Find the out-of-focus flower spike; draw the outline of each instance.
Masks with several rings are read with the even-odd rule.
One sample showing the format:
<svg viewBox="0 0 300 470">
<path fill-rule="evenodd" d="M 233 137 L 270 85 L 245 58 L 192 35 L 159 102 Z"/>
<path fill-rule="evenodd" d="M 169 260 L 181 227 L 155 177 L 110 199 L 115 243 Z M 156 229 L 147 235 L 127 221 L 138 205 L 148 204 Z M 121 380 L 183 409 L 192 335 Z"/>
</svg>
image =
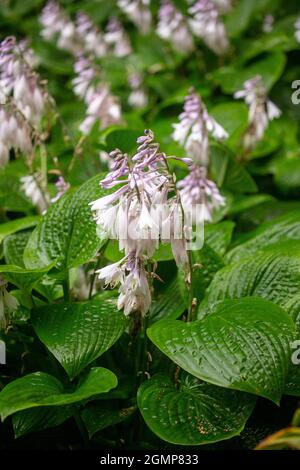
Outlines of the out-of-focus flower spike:
<svg viewBox="0 0 300 470">
<path fill-rule="evenodd" d="M 150 9 L 150 0 L 118 0 L 118 6 L 131 20 L 140 30 L 141 32 L 145 34 L 149 32 L 151 27 L 152 17 Z"/>
</svg>

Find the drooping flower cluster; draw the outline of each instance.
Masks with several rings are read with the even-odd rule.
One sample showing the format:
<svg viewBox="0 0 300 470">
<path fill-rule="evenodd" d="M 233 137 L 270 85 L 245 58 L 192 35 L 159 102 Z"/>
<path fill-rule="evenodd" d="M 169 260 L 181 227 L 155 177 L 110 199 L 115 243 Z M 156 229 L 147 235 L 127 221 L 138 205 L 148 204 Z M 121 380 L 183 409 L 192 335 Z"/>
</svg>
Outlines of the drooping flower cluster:
<svg viewBox="0 0 300 470">
<path fill-rule="evenodd" d="M 35 59 L 33 53 L 27 46 L 26 41 L 17 42 L 15 37 L 9 37 L 1 42 L 0 47 L 0 165 L 3 166 L 8 162 L 10 148 L 28 154 L 32 151 L 32 140 L 39 124 L 47 103 L 48 96 L 45 90 L 41 88 L 39 78 L 33 68 L 35 64 Z"/>
<path fill-rule="evenodd" d="M 77 75 L 73 80 L 74 93 L 78 96 L 83 99 L 87 107 L 86 112 L 86 116 L 80 127 L 81 132 L 86 135 L 90 132 L 94 124 L 99 120 L 101 128 L 105 128 L 113 124 L 121 123 L 121 110 L 118 98 L 111 94 L 110 88 L 107 82 L 101 80 L 100 73 L 87 58 L 81 57 L 75 62 L 75 71 Z"/>
<path fill-rule="evenodd" d="M 156 31 L 159 36 L 163 39 L 170 41 L 174 48 L 180 52 L 187 53 L 193 50 L 194 46 L 193 37 L 189 29 L 188 23 L 184 15 L 175 7 L 174 3 L 170 0 L 163 0 L 159 12 L 158 23 Z"/>
<path fill-rule="evenodd" d="M 6 329 L 9 322 L 9 315 L 15 311 L 18 307 L 19 303 L 16 298 L 7 291 L 7 282 L 2 278 L 4 277 L 0 277 L 0 330 L 2 330 Z"/>
<path fill-rule="evenodd" d="M 193 212 L 194 216 L 200 219 L 208 221 L 212 219 L 213 210 L 221 206 L 226 202 L 220 194 L 216 185 L 211 181 L 207 179 L 207 170 L 210 162 L 209 153 L 209 133 L 216 139 L 221 140 L 227 138 L 228 134 L 208 113 L 206 108 L 200 96 L 192 90 L 189 95 L 185 99 L 184 110 L 179 117 L 179 123 L 173 124 L 174 130 L 172 136 L 174 140 L 183 146 L 187 153 L 187 156 L 191 158 L 192 162 L 189 166 L 189 174 L 182 180 L 178 184 L 184 209 L 187 211 L 193 206 L 199 205 L 200 213 Z"/>
<path fill-rule="evenodd" d="M 49 198 L 47 192 L 42 189 L 43 182 L 41 177 L 38 173 L 34 173 L 34 174 L 21 177 L 20 182 L 21 180 L 21 189 L 30 200 L 32 201 L 33 205 L 37 207 L 40 213 L 44 213 L 46 211 L 49 204 Z"/>
<path fill-rule="evenodd" d="M 43 9 L 40 17 L 40 21 L 43 28 L 41 33 L 45 40 L 56 40 L 58 48 L 66 50 L 74 54 L 78 53 L 78 46 L 76 38 L 76 29 L 75 25 L 71 19 L 55 0 L 50 0 Z"/>
<path fill-rule="evenodd" d="M 220 5 L 216 5 L 213 0 L 196 0 L 194 4 L 190 7 L 188 11 L 191 16 L 189 22 L 191 28 L 195 36 L 200 37 L 206 44 L 209 48 L 213 50 L 216 54 L 221 55 L 228 51 L 229 43 L 225 27 L 220 14 L 219 6 L 222 12 L 228 8 L 228 2 L 215 2 Z"/>
<path fill-rule="evenodd" d="M 118 4 L 119 8 L 123 11 L 140 30 L 143 33 L 148 33 L 150 29 L 151 25 L 152 18 L 150 8 L 150 0 L 118 0 Z"/>
<path fill-rule="evenodd" d="M 118 149 L 109 154 L 113 161 L 111 170 L 105 179 L 101 181 L 101 187 L 108 189 L 114 188 L 117 184 L 122 186 L 113 193 L 95 201 L 91 205 L 97 222 L 108 234 L 110 238 L 118 239 L 120 250 L 125 252 L 125 257 L 119 262 L 99 270 L 99 278 L 104 280 L 105 284 L 114 286 L 120 282 L 118 307 L 123 308 L 126 315 L 136 310 L 144 314 L 149 310 L 151 302 L 151 294 L 148 275 L 144 267 L 148 259 L 153 255 L 161 240 L 170 240 L 176 262 L 184 263 L 188 262 L 186 251 L 182 252 L 185 248 L 185 243 L 183 221 L 183 215 L 176 195 L 169 197 L 170 191 L 174 190 L 174 184 L 167 170 L 166 158 L 164 154 L 160 152 L 159 145 L 154 142 L 154 134 L 150 131 L 145 131 L 145 135 L 138 138 L 138 145 L 137 153 L 130 159 Z"/>
<path fill-rule="evenodd" d="M 213 137 L 218 140 L 226 139 L 228 136 L 227 132 L 217 123 L 213 117 L 209 115 L 205 106 L 200 96 L 192 90 L 185 98 L 184 110 L 179 117 L 179 123 L 174 124 L 173 139 L 184 146 L 188 156 L 192 158 L 195 164 L 202 166 L 208 166 L 209 162 L 209 134 L 212 134 Z"/>
<path fill-rule="evenodd" d="M 117 57 L 124 57 L 130 54 L 132 50 L 129 38 L 121 23 L 116 17 L 112 17 L 109 21 L 106 28 L 105 39 L 107 43 L 110 47 L 114 56 Z"/>
<path fill-rule="evenodd" d="M 106 56 L 107 52 L 107 44 L 105 38 L 103 34 L 98 27 L 94 25 L 89 16 L 82 12 L 78 12 L 76 18 L 76 28 L 75 32 L 77 36 L 81 41 L 84 52 L 88 53 L 92 53 L 95 57 L 100 58 Z"/>
<path fill-rule="evenodd" d="M 300 19 L 299 17 L 295 23 L 295 37 L 298 43 L 299 42 L 300 44 Z"/>
<path fill-rule="evenodd" d="M 128 104 L 134 108 L 138 109 L 146 106 L 148 102 L 148 97 L 143 87 L 143 82 L 141 74 L 137 72 L 136 72 L 129 74 L 128 80 L 131 90 L 131 91 L 128 98 Z"/>
<path fill-rule="evenodd" d="M 270 121 L 280 116 L 281 112 L 277 106 L 267 97 L 267 91 L 263 83 L 261 76 L 255 76 L 254 78 L 247 80 L 244 84 L 243 90 L 238 91 L 233 95 L 237 99 L 243 98 L 249 109 L 248 120 L 249 124 L 246 133 L 244 134 L 243 143 L 246 150 L 252 150 L 263 137 L 266 129 Z"/>
<path fill-rule="evenodd" d="M 78 12 L 75 21 L 67 14 L 63 8 L 58 5 L 54 0 L 50 0 L 44 8 L 40 17 L 40 21 L 42 26 L 42 36 L 47 40 L 55 40 L 58 47 L 69 52 L 75 56 L 86 54 L 99 58 L 106 56 L 110 51 L 118 57 L 122 57 L 131 53 L 131 47 L 129 39 L 121 24 L 116 18 L 112 18 L 107 25 L 107 31 L 104 35 L 99 27 L 94 24 L 89 16 L 82 12 Z"/>
</svg>

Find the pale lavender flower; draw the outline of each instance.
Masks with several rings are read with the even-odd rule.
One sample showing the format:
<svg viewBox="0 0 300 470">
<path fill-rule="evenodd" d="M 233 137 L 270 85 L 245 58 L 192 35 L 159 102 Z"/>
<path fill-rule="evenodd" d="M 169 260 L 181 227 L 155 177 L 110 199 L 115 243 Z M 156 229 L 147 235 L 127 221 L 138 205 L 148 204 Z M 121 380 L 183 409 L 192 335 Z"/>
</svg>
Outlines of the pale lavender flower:
<svg viewBox="0 0 300 470">
<path fill-rule="evenodd" d="M 128 81 L 132 91 L 130 93 L 128 99 L 128 104 L 134 108 L 138 109 L 146 106 L 148 102 L 148 97 L 143 87 L 143 83 L 141 74 L 140 74 L 136 72 L 130 74 L 128 78 Z"/>
<path fill-rule="evenodd" d="M 143 255 L 152 256 L 159 243 L 159 219 L 162 215 L 155 212 L 157 207 L 166 203 L 169 189 L 169 182 L 167 177 L 159 170 L 165 166 L 163 154 L 159 150 L 159 146 L 153 142 L 154 137 L 152 132 L 148 131 L 145 136 L 139 137 L 138 142 L 139 146 L 137 152 L 132 158 L 133 166 L 129 166 L 128 157 L 117 149 L 109 154 L 113 162 L 110 173 L 101 183 L 102 187 L 108 189 L 120 185 L 122 186 L 115 192 L 91 203 L 97 223 L 106 230 L 110 237 L 118 239 L 120 250 L 124 250 L 126 255 L 134 251 L 138 256 Z"/>
<path fill-rule="evenodd" d="M 299 17 L 295 23 L 295 37 L 298 43 L 299 42 L 300 44 L 300 19 Z"/>
<path fill-rule="evenodd" d="M 112 46 L 113 50 L 113 54 L 117 57 L 124 57 L 130 54 L 132 50 L 129 38 L 125 31 L 120 22 L 117 18 L 113 17 L 112 19 L 111 17 L 107 26 L 105 36 L 105 40 L 108 45 Z"/>
<path fill-rule="evenodd" d="M 4 97 L 12 96 L 14 102 L 20 111 L 28 121 L 35 125 L 39 123 L 45 107 L 46 96 L 39 86 L 39 77 L 34 71 L 32 67 L 34 63 L 34 59 L 32 51 L 27 48 L 26 42 L 17 43 L 16 37 L 9 37 L 0 43 L 0 88 Z"/>
<path fill-rule="evenodd" d="M 99 28 L 94 25 L 89 16 L 82 12 L 78 12 L 76 19 L 76 33 L 79 37 L 83 45 L 84 51 L 88 53 L 93 53 L 96 57 L 100 58 L 105 56 L 107 52 L 107 46 L 102 33 Z"/>
<path fill-rule="evenodd" d="M 120 283 L 118 303 L 118 309 L 124 309 L 124 313 L 126 316 L 134 312 L 138 312 L 144 315 L 148 312 L 151 305 L 151 292 L 149 282 L 149 276 L 145 268 L 145 263 L 146 259 L 137 255 L 135 252 L 131 252 L 124 258 L 118 262 L 104 267 L 98 270 L 99 279 L 103 281 L 106 286 L 114 287 Z"/>
<path fill-rule="evenodd" d="M 79 56 L 74 64 L 74 68 L 76 75 L 74 79 L 72 79 L 73 90 L 75 94 L 86 102 L 88 102 L 91 97 L 95 92 L 95 79 L 97 74 L 95 68 L 89 59 L 83 56 Z"/>
<path fill-rule="evenodd" d="M 205 106 L 200 96 L 192 90 L 191 90 L 185 99 L 184 110 L 179 117 L 179 123 L 173 125 L 174 129 L 172 136 L 174 140 L 184 147 L 189 157 L 193 159 L 195 164 L 204 166 L 208 166 L 209 162 L 209 134 L 211 134 L 215 139 L 220 140 L 227 138 L 228 136 L 227 132 L 215 121 L 213 117 L 209 115 Z"/>
<path fill-rule="evenodd" d="M 0 280 L 0 331 L 6 329 L 8 325 L 9 321 L 9 315 L 17 310 L 19 303 L 17 299 L 7 291 L 7 283 L 1 275 Z"/>
<path fill-rule="evenodd" d="M 271 14 L 267 14 L 264 18 L 262 27 L 262 31 L 266 33 L 270 33 L 272 31 L 274 23 L 274 16 Z"/>
<path fill-rule="evenodd" d="M 156 31 L 159 36 L 163 39 L 170 41 L 174 48 L 180 52 L 187 53 L 194 49 L 194 45 L 193 38 L 191 33 L 189 29 L 188 23 L 186 19 L 182 13 L 176 8 L 171 0 L 163 0 L 159 12 L 159 18 L 157 27 Z"/>
<path fill-rule="evenodd" d="M 229 43 L 225 27 L 218 9 L 212 0 L 196 0 L 194 4 L 188 10 L 190 15 L 189 24 L 195 36 L 200 37 L 207 45 L 211 49 L 217 54 L 220 55 L 224 54 L 229 48 Z"/>
<path fill-rule="evenodd" d="M 67 192 L 70 187 L 70 183 L 66 182 L 63 176 L 59 176 L 58 180 L 56 181 L 55 185 L 57 192 L 56 196 L 51 199 L 51 203 L 53 203 L 57 201 L 59 199 Z"/>
<path fill-rule="evenodd" d="M 50 0 L 44 8 L 40 17 L 40 21 L 43 28 L 40 34 L 47 40 L 56 40 L 58 47 L 74 54 L 78 53 L 78 46 L 76 32 L 76 28 L 70 17 L 66 13 L 59 5 L 56 1 Z"/>
<path fill-rule="evenodd" d="M 9 152 L 11 148 L 16 152 L 30 153 L 32 150 L 32 145 L 30 135 L 30 129 L 25 121 L 15 110 L 12 106 L 6 105 L 0 105 L 0 168 L 6 165 L 9 159 Z"/>
<path fill-rule="evenodd" d="M 148 278 L 148 274 L 145 267 L 143 258 L 138 257 L 134 252 L 128 258 L 125 269 L 128 273 L 121 285 L 119 290 L 118 309 L 124 309 L 124 314 L 128 315 L 133 312 L 140 312 L 143 317 L 149 310 L 151 305 L 151 292 Z"/>
<path fill-rule="evenodd" d="M 42 184 L 40 176 L 37 173 L 32 175 L 24 176 L 20 178 L 21 184 L 21 188 L 24 192 L 27 197 L 32 201 L 33 205 L 37 207 L 40 213 L 44 213 L 46 211 L 49 204 L 49 200 L 48 196 L 42 189 Z"/>
<path fill-rule="evenodd" d="M 105 128 L 113 124 L 117 124 L 121 123 L 121 110 L 118 98 L 111 94 L 110 88 L 108 84 L 100 79 L 100 71 L 95 69 L 95 66 L 87 58 L 79 57 L 75 64 L 75 70 L 77 75 L 72 82 L 75 95 L 76 94 L 84 100 L 87 106 L 86 117 L 80 126 L 81 133 L 88 135 L 95 123 L 99 120 L 101 128 Z"/>
<path fill-rule="evenodd" d="M 143 33 L 148 33 L 151 27 L 152 17 L 150 9 L 150 0 L 118 0 L 118 4 L 119 8 L 123 11 L 140 30 Z"/>
<path fill-rule="evenodd" d="M 243 90 L 237 91 L 234 95 L 235 99 L 243 98 L 249 109 L 248 119 L 249 125 L 244 137 L 244 145 L 247 150 L 252 150 L 258 142 L 262 139 L 270 121 L 281 116 L 281 112 L 279 109 L 267 96 L 267 91 L 263 83 L 261 76 L 257 76 L 248 80 L 244 84 Z"/>
<path fill-rule="evenodd" d="M 177 183 L 177 186 L 180 191 L 181 199 L 185 212 L 194 207 L 200 211 L 200 213 L 193 212 L 192 214 L 195 216 L 194 223 L 201 220 L 206 221 L 211 221 L 214 211 L 225 205 L 225 200 L 220 193 L 218 188 L 215 183 L 207 178 L 207 168 L 195 165 L 194 165 L 190 167 L 190 173 L 182 180 Z"/>
</svg>

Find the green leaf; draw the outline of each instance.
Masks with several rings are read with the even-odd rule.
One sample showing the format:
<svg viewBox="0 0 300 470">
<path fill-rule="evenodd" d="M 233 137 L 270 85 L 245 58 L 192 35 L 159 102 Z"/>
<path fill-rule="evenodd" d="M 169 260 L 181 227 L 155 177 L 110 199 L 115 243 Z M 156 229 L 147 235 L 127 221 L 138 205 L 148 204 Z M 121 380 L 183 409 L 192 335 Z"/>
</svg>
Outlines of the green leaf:
<svg viewBox="0 0 300 470">
<path fill-rule="evenodd" d="M 228 388 L 247 392 L 268 398 L 278 404 L 283 393 L 291 355 L 290 345 L 295 333 L 293 322 L 286 312 L 278 306 L 259 298 L 246 298 L 237 300 L 227 300 L 217 305 L 214 311 L 203 319 L 189 323 L 178 321 L 163 321 L 155 323 L 148 331 L 148 335 L 155 345 L 171 359 L 182 368 L 193 375 L 205 381 Z"/>
<path fill-rule="evenodd" d="M 37 269 L 28 269 L 13 265 L 0 265 L 0 273 L 4 274 L 6 279 L 13 284 L 23 290 L 26 290 L 30 293 L 35 284 L 43 278 L 54 266 L 56 262 L 52 262 L 51 264 L 43 268 Z"/>
<path fill-rule="evenodd" d="M 185 298 L 181 294 L 178 277 L 175 277 L 158 295 L 156 299 L 153 300 L 149 314 L 150 323 L 156 322 L 156 321 L 167 318 L 176 319 L 185 311 L 186 307 L 186 303 Z"/>
<path fill-rule="evenodd" d="M 65 369 L 71 379 L 77 375 L 89 364 L 100 356 L 116 342 L 123 332 L 127 324 L 126 318 L 122 313 L 117 310 L 115 299 L 109 298 L 109 292 L 89 301 L 85 302 L 56 304 L 49 305 L 36 309 L 32 313 L 32 318 L 33 326 L 39 338 L 43 342 Z"/>
<path fill-rule="evenodd" d="M 225 141 L 230 147 L 238 144 L 243 133 L 246 129 L 248 125 L 248 112 L 247 107 L 244 103 L 240 102 L 235 102 L 231 101 L 231 102 L 222 103 L 217 105 L 210 110 L 210 113 L 220 125 L 225 128 L 229 135 L 229 138 Z"/>
<path fill-rule="evenodd" d="M 23 253 L 31 233 L 32 232 L 26 231 L 20 232 L 7 236 L 3 243 L 3 251 L 6 263 L 18 266 L 25 268 L 23 260 Z"/>
<path fill-rule="evenodd" d="M 225 146 L 218 144 L 213 144 L 211 147 L 211 154 L 212 174 L 217 184 L 224 189 L 226 189 L 231 192 L 242 193 L 252 193 L 257 191 L 256 183 L 250 175 L 241 164 L 237 163 L 234 158 L 234 154 Z"/>
<path fill-rule="evenodd" d="M 22 230 L 36 226 L 40 219 L 40 216 L 27 216 L 29 217 L 20 218 L 0 225 L 0 244 L 7 236 Z"/>
<path fill-rule="evenodd" d="M 267 194 L 256 194 L 254 195 L 246 195 L 248 196 L 241 195 L 237 195 L 231 205 L 228 211 L 228 215 L 233 215 L 241 213 L 249 209 L 255 208 L 257 206 L 266 202 L 270 202 L 275 203 L 276 199 L 272 196 Z"/>
<path fill-rule="evenodd" d="M 0 414 L 2 421 L 10 415 L 19 411 L 42 406 L 59 406 L 71 404 L 82 401 L 99 394 L 107 392 L 116 387 L 117 383 L 117 378 L 112 372 L 104 368 L 92 368 L 82 383 L 73 391 L 66 391 L 61 383 L 55 377 L 43 372 L 37 372 L 27 375 L 12 382 L 5 386 L 0 393 Z"/>
<path fill-rule="evenodd" d="M 300 257 L 294 253 L 289 256 L 283 252 L 276 253 L 276 248 L 275 246 L 264 252 L 257 253 L 255 257 L 246 258 L 237 263 L 229 265 L 218 271 L 208 289 L 206 297 L 200 307 L 202 314 L 217 302 L 226 298 L 235 299 L 248 296 L 262 297 L 271 301 L 285 308 L 287 301 L 300 292 Z"/>
<path fill-rule="evenodd" d="M 13 415 L 12 420 L 15 436 L 17 438 L 30 433 L 39 432 L 60 425 L 72 416 L 73 411 L 71 406 L 59 406 L 57 407 L 42 407 L 32 408 L 28 410 L 19 411 Z"/>
<path fill-rule="evenodd" d="M 26 267 L 31 268 L 43 267 L 54 260 L 58 260 L 57 267 L 62 270 L 81 265 L 93 258 L 105 241 L 105 235 L 98 230 L 97 235 L 97 226 L 93 218 L 89 203 L 103 195 L 104 191 L 99 187 L 99 183 L 104 175 L 97 175 L 86 182 L 75 191 L 68 192 L 49 208 L 47 212 L 32 234 L 24 251 L 24 260 Z"/>
<path fill-rule="evenodd" d="M 236 262 L 242 259 L 242 258 L 251 256 L 257 251 L 265 247 L 283 240 L 300 240 L 300 211 L 293 211 L 289 213 L 264 223 L 257 229 L 248 234 L 245 241 L 234 248 L 226 254 L 226 260 L 229 262 Z"/>
<path fill-rule="evenodd" d="M 219 256 L 223 256 L 225 254 L 226 250 L 230 243 L 232 238 L 233 228 L 234 230 L 235 223 L 231 221 L 225 221 L 215 224 L 209 224 L 205 225 L 205 241 Z"/>
<path fill-rule="evenodd" d="M 275 171 L 275 183 L 280 189 L 283 193 L 287 193 L 291 191 L 298 190 L 300 189 L 300 158 L 292 158 L 290 159 L 283 159 L 279 160 L 276 164 Z"/>
<path fill-rule="evenodd" d="M 188 445 L 196 445 L 207 444 L 227 439 L 240 434 L 253 409 L 255 402 L 255 398 L 247 394 L 228 390 L 201 382 L 194 377 L 186 374 L 182 374 L 179 387 L 175 387 L 168 377 L 158 374 L 142 384 L 138 391 L 138 406 L 146 423 L 152 431 L 162 439 L 173 444 Z"/>
<path fill-rule="evenodd" d="M 125 421 L 132 416 L 132 414 L 136 411 L 136 407 L 132 406 L 127 408 L 121 408 L 114 403 L 107 403 L 107 401 L 104 403 L 93 403 L 89 404 L 82 410 L 81 415 L 84 422 L 88 431 L 90 439 L 94 434 L 106 428 L 119 423 Z"/>
<path fill-rule="evenodd" d="M 285 54 L 279 52 L 268 54 L 264 57 L 256 61 L 247 67 L 241 68 L 232 65 L 218 69 L 214 74 L 215 78 L 220 85 L 224 93 L 232 94 L 243 88 L 243 85 L 245 81 L 252 78 L 257 75 L 261 76 L 267 89 L 270 90 L 280 77 L 285 67 L 286 61 Z"/>
<path fill-rule="evenodd" d="M 111 151 L 118 148 L 124 153 L 129 152 L 133 152 L 136 148 L 137 144 L 136 143 L 137 138 L 141 135 L 141 131 L 137 130 L 127 129 L 117 129 L 109 132 L 106 137 L 106 142 L 108 150 Z"/>
<path fill-rule="evenodd" d="M 286 382 L 285 393 L 289 395 L 292 395 L 300 397 L 300 292 L 299 294 L 288 300 L 285 305 L 286 310 L 293 319 L 295 323 L 297 332 L 295 340 L 292 344 L 292 350 L 291 363 L 288 375 Z"/>
</svg>

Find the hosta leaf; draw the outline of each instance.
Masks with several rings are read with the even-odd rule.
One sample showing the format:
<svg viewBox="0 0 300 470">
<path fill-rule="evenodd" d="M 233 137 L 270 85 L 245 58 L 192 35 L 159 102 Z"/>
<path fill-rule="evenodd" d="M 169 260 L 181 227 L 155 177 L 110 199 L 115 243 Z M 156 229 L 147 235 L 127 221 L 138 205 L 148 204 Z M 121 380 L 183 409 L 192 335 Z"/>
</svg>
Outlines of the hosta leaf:
<svg viewBox="0 0 300 470">
<path fill-rule="evenodd" d="M 139 136 L 141 132 L 137 130 L 125 129 L 116 129 L 109 132 L 106 137 L 106 142 L 108 150 L 110 151 L 116 148 L 122 149 L 123 152 L 131 152 L 135 150 L 136 146 L 136 141 Z"/>
<path fill-rule="evenodd" d="M 293 340 L 295 334 L 293 321 L 283 309 L 263 299 L 255 298 L 247 298 L 238 300 L 227 300 L 217 305 L 214 311 L 203 319 L 189 323 L 178 321 L 162 321 L 156 323 L 148 329 L 148 335 L 155 345 L 182 368 L 197 377 L 213 384 L 262 396 L 278 403 L 283 392 L 291 355 L 290 344 Z"/>
<path fill-rule="evenodd" d="M 211 109 L 210 113 L 220 125 L 225 128 L 229 135 L 229 139 L 225 142 L 230 146 L 238 144 L 242 134 L 246 130 L 248 123 L 248 113 L 247 108 L 245 104 L 240 102 L 235 102 L 229 101 L 231 102 L 219 104 Z"/>
<path fill-rule="evenodd" d="M 15 437 L 18 438 L 26 434 L 45 430 L 59 425 L 66 421 L 70 417 L 73 415 L 73 411 L 71 406 L 59 406 L 57 407 L 41 407 L 33 408 L 26 410 L 20 411 L 14 414 L 12 418 L 12 422 L 14 430 Z"/>
<path fill-rule="evenodd" d="M 197 445 L 211 443 L 227 439 L 240 434 L 255 404 L 255 398 L 250 395 L 214 386 L 200 381 L 194 377 L 183 373 L 180 379 L 180 387 L 175 387 L 168 377 L 160 374 L 153 377 L 142 384 L 138 391 L 138 405 L 144 419 L 151 430 L 162 439 L 173 444 L 188 445 Z"/>
<path fill-rule="evenodd" d="M 217 224 L 209 224 L 205 226 L 205 241 L 218 255 L 223 256 L 225 253 L 227 248 L 231 242 L 232 234 L 235 224 L 231 221 L 224 221 Z"/>
<path fill-rule="evenodd" d="M 297 332 L 296 335 L 295 340 L 292 344 L 292 348 L 291 363 L 289 371 L 286 382 L 285 393 L 291 395 L 300 396 L 300 293 L 292 298 L 288 300 L 285 305 L 285 309 L 289 312 L 295 323 Z"/>
<path fill-rule="evenodd" d="M 29 216 L 27 217 L 21 218 L 4 223 L 0 225 L 0 244 L 7 236 L 22 230 L 33 227 L 37 225 L 41 217 L 37 216 Z"/>
<path fill-rule="evenodd" d="M 68 192 L 49 208 L 47 212 L 32 234 L 24 252 L 24 261 L 26 266 L 30 268 L 42 267 L 54 260 L 58 260 L 57 265 L 61 270 L 77 266 L 83 264 L 91 259 L 97 252 L 102 245 L 105 239 L 104 234 L 97 231 L 97 226 L 93 218 L 89 203 L 94 200 L 102 196 L 104 192 L 99 186 L 99 182 L 103 176 L 97 175 L 83 184 L 80 188 L 75 191 Z"/>
<path fill-rule="evenodd" d="M 263 297 L 285 308 L 286 302 L 300 292 L 300 257 L 278 254 L 271 249 L 265 252 L 260 252 L 254 257 L 242 259 L 240 262 L 227 266 L 217 272 L 209 287 L 205 298 L 200 307 L 202 314 L 217 302 L 227 298 L 234 299 L 249 296 Z"/>
<path fill-rule="evenodd" d="M 37 372 L 27 375 L 12 382 L 5 386 L 0 393 L 0 415 L 2 420 L 14 413 L 31 408 L 43 406 L 56 406 L 67 405 L 87 399 L 98 394 L 107 392 L 117 386 L 117 378 L 110 370 L 100 368 L 92 368 L 84 380 L 73 392 L 66 391 L 61 383 L 55 377 L 43 372 Z"/>
<path fill-rule="evenodd" d="M 7 264 L 18 265 L 16 266 L 24 267 L 23 257 L 23 253 L 31 233 L 32 232 L 26 231 L 22 232 L 19 232 L 6 237 L 3 243 L 3 249 L 5 260 Z"/>
<path fill-rule="evenodd" d="M 35 284 L 45 276 L 54 266 L 56 262 L 54 262 L 49 265 L 43 268 L 37 269 L 29 269 L 23 268 L 19 266 L 9 265 L 0 265 L 0 273 L 3 273 L 5 278 L 10 282 L 21 289 L 26 290 L 30 293 Z"/>
<path fill-rule="evenodd" d="M 211 155 L 212 173 L 217 183 L 222 189 L 226 189 L 231 192 L 240 193 L 253 193 L 257 191 L 257 187 L 255 181 L 243 166 L 235 161 L 234 155 L 228 148 L 223 145 L 217 144 L 213 144 L 211 147 Z"/>
<path fill-rule="evenodd" d="M 156 299 L 152 303 L 151 308 L 149 314 L 149 319 L 151 323 L 152 323 L 161 319 L 169 318 L 176 319 L 185 311 L 186 307 L 186 303 L 185 299 L 181 293 L 179 283 L 178 277 L 175 277 L 167 286 L 163 291 L 159 293 Z"/>
<path fill-rule="evenodd" d="M 257 75 L 261 76 L 267 89 L 270 90 L 272 87 L 280 77 L 284 69 L 286 63 L 286 59 L 284 54 L 280 52 L 271 53 L 243 68 L 239 68 L 235 66 L 231 66 L 220 68 L 214 74 L 215 79 L 216 79 L 225 93 L 232 94 L 238 90 L 242 89 L 245 81 L 252 78 Z"/>
<path fill-rule="evenodd" d="M 93 300 L 85 302 L 57 304 L 48 305 L 34 310 L 32 314 L 33 327 L 40 339 L 53 354 L 62 365 L 70 377 L 74 377 L 89 364 L 96 359 L 114 344 L 121 335 L 127 324 L 126 317 L 117 309 L 115 300 L 104 294 Z"/>
<path fill-rule="evenodd" d="M 289 213 L 262 224 L 259 228 L 248 234 L 244 242 L 232 249 L 226 256 L 227 262 L 234 262 L 238 261 L 244 257 L 253 255 L 257 251 L 265 247 L 283 240 L 300 240 L 300 211 L 293 211 Z"/>
<path fill-rule="evenodd" d="M 82 410 L 81 415 L 84 422 L 88 431 L 90 437 L 91 437 L 98 432 L 110 426 L 117 424 L 126 420 L 136 411 L 136 407 L 132 406 L 127 408 L 120 408 L 117 404 L 110 402 L 111 403 L 104 402 L 106 403 L 90 403 Z"/>
</svg>

